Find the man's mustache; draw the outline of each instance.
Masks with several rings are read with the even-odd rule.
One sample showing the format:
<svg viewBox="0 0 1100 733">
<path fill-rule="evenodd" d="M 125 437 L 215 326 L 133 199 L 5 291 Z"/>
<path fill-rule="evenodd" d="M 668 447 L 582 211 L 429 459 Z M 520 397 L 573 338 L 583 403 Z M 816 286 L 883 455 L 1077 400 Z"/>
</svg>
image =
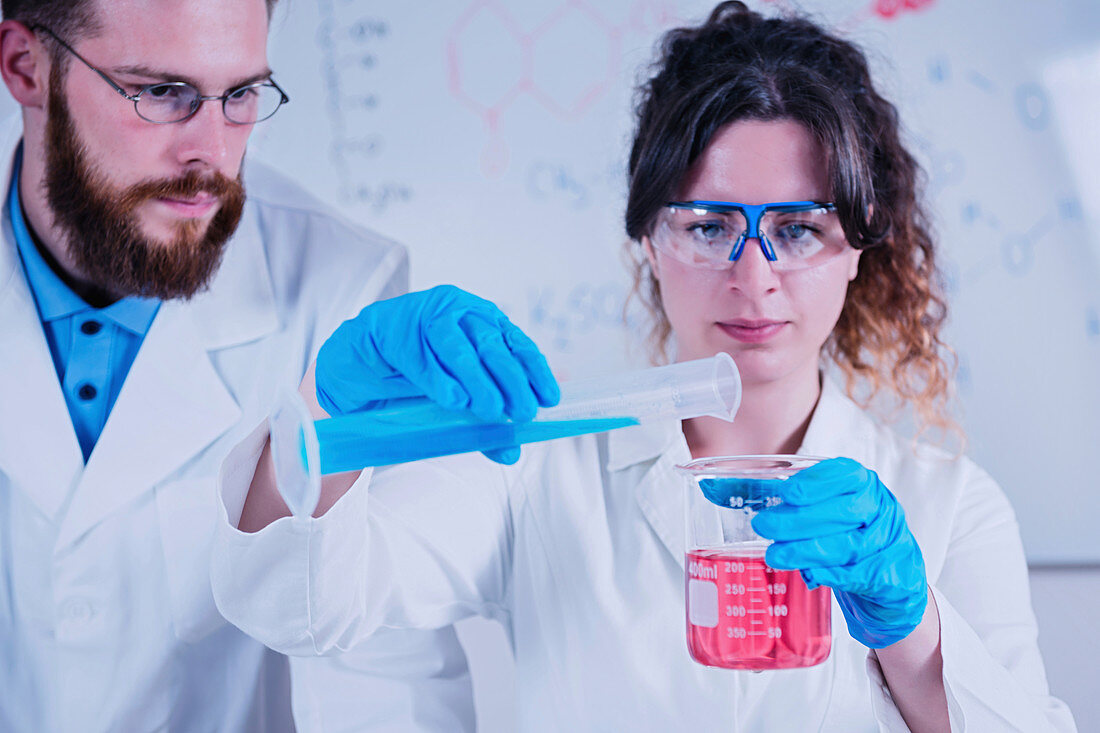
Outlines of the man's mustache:
<svg viewBox="0 0 1100 733">
<path fill-rule="evenodd" d="M 220 173 L 204 174 L 198 171 L 190 171 L 182 176 L 176 178 L 145 181 L 130 186 L 122 194 L 118 203 L 122 210 L 130 210 L 145 201 L 154 198 L 189 199 L 203 193 L 212 195 L 222 201 L 243 197 L 243 187 L 239 180 L 231 179 Z"/>
</svg>

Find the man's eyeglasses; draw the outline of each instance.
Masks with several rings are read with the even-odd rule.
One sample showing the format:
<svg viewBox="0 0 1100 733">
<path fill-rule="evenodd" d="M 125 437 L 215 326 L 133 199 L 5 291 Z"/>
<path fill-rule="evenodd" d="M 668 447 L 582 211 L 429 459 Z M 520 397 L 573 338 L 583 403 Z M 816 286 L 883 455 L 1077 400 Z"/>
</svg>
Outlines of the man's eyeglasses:
<svg viewBox="0 0 1100 733">
<path fill-rule="evenodd" d="M 189 83 L 177 81 L 158 83 L 145 86 L 132 95 L 128 93 L 105 73 L 90 63 L 46 26 L 36 25 L 30 29 L 43 31 L 113 87 L 118 94 L 134 103 L 135 111 L 142 119 L 157 124 L 164 124 L 182 122 L 193 116 L 205 101 L 221 100 L 224 115 L 232 124 L 249 125 L 269 118 L 290 98 L 271 78 L 244 85 L 228 91 L 224 95 L 205 96 Z"/>
<path fill-rule="evenodd" d="M 732 202 L 706 201 L 669 202 L 659 216 L 650 240 L 655 247 L 674 259 L 695 267 L 719 270 L 731 267 L 742 255 L 746 240 L 755 238 L 773 269 L 779 271 L 803 269 L 821 264 L 846 250 L 849 246 L 833 203 L 811 201 L 781 202 L 755 205 Z"/>
</svg>

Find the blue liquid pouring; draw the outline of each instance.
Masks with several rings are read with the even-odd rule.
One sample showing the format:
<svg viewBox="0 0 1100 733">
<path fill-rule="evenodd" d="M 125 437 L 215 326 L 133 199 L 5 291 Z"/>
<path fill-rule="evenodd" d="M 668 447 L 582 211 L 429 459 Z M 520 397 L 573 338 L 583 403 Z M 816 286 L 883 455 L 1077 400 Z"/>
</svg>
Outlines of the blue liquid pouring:
<svg viewBox="0 0 1100 733">
<path fill-rule="evenodd" d="M 319 420 L 314 423 L 319 447 L 320 471 L 322 475 L 414 461 L 447 455 L 498 449 L 561 438 L 601 432 L 639 424 L 637 419 L 630 417 L 608 417 L 567 420 L 540 420 L 519 423 L 510 421 L 482 421 L 466 413 L 449 411 L 427 402 L 407 400 L 400 408 L 367 411 Z M 304 440 L 298 448 L 304 465 L 306 459 Z"/>
</svg>

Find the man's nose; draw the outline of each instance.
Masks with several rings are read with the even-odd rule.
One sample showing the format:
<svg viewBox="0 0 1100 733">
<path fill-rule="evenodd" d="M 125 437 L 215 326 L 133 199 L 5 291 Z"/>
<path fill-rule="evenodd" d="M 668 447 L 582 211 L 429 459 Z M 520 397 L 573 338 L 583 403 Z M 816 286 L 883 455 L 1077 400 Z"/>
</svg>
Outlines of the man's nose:
<svg viewBox="0 0 1100 733">
<path fill-rule="evenodd" d="M 186 166 L 198 165 L 220 170 L 224 168 L 229 156 L 228 139 L 232 123 L 225 117 L 219 100 L 204 100 L 197 111 L 188 120 L 174 124 L 180 128 L 175 153 L 177 161 Z"/>
</svg>

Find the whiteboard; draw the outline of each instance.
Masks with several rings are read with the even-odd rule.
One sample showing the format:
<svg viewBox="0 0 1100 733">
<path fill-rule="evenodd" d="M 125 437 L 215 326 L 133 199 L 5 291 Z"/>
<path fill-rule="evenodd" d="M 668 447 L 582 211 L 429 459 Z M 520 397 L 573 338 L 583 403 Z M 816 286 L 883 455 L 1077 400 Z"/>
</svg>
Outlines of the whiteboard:
<svg viewBox="0 0 1100 733">
<path fill-rule="evenodd" d="M 560 379 L 608 372 L 645 363 L 621 317 L 629 283 L 620 258 L 633 87 L 644 76 L 660 32 L 676 24 L 701 20 L 713 3 L 682 0 L 423 0 L 415 3 L 372 0 L 283 0 L 273 19 L 269 63 L 293 101 L 254 132 L 249 154 L 281 169 L 361 223 L 409 246 L 414 289 L 449 281 L 495 301 L 541 345 Z M 799 4 L 870 50 L 882 90 L 899 105 L 912 147 L 929 173 L 928 191 L 949 284 L 950 320 L 947 337 L 959 354 L 959 415 L 971 441 L 967 452 L 999 481 L 1013 501 L 1031 563 L 1100 563 L 1100 484 L 1088 461 L 1100 451 L 1100 248 L 1095 235 L 1100 217 L 1100 101 L 1100 3 L 1091 0 L 815 0 Z M 765 12 L 792 7 L 792 2 L 755 2 Z"/>
</svg>

